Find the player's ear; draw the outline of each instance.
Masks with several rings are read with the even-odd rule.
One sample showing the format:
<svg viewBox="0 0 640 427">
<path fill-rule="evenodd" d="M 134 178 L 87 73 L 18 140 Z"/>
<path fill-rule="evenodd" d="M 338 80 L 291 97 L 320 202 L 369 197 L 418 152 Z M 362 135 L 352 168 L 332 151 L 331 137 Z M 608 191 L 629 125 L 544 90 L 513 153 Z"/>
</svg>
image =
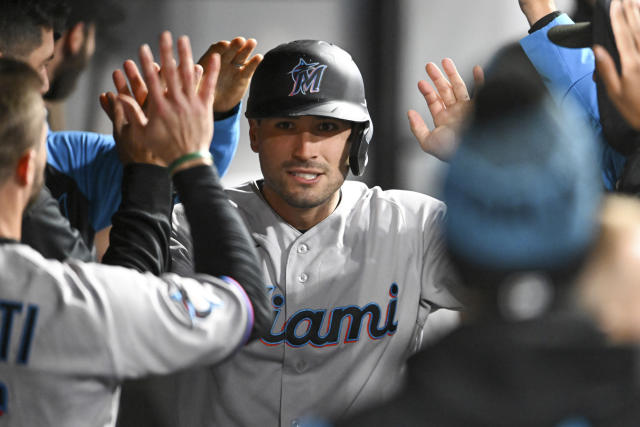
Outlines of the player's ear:
<svg viewBox="0 0 640 427">
<path fill-rule="evenodd" d="M 35 149 L 32 148 L 24 152 L 22 156 L 18 160 L 18 162 L 16 166 L 15 175 L 16 182 L 21 186 L 29 186 L 34 180 L 34 175 L 36 168 L 36 158 L 37 158 Z"/>
<path fill-rule="evenodd" d="M 259 145 L 258 135 L 260 124 L 260 119 L 249 119 L 249 129 L 250 145 L 253 152 L 258 153 L 259 151 Z"/>
<path fill-rule="evenodd" d="M 84 22 L 78 22 L 71 28 L 67 31 L 66 38 L 64 41 L 65 45 L 65 49 L 72 55 L 77 54 L 80 50 L 84 42 L 85 36 L 85 26 Z"/>
</svg>

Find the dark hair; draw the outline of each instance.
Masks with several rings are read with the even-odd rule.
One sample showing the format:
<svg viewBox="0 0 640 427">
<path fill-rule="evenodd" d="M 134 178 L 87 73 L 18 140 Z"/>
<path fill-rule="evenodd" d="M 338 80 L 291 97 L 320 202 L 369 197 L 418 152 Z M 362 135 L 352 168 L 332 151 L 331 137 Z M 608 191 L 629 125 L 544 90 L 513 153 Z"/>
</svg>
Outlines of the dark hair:
<svg viewBox="0 0 640 427">
<path fill-rule="evenodd" d="M 36 72 L 26 63 L 8 58 L 0 57 L 0 182 L 4 182 L 12 173 L 19 158 L 28 150 L 38 145 L 42 130 L 45 115 L 44 106 L 40 92 L 42 81 Z"/>
<path fill-rule="evenodd" d="M 3 0 L 0 7 L 0 51 L 5 56 L 23 58 L 28 55 L 42 43 L 42 29 L 53 29 L 56 39 L 64 28 L 68 10 L 66 3 L 62 0 Z"/>
<path fill-rule="evenodd" d="M 98 2 L 94 2 L 85 0 L 65 0 L 69 8 L 69 15 L 67 21 L 67 28 L 70 28 L 79 22 L 86 22 L 95 23 L 100 27 L 107 27 L 114 23 L 121 22 L 124 18 L 124 8 L 115 0 L 103 0 Z"/>
<path fill-rule="evenodd" d="M 473 119 L 478 122 L 488 122 L 502 117 L 515 111 L 521 111 L 530 106 L 537 105 L 549 94 L 542 79 L 519 43 L 511 43 L 500 49 L 495 55 L 485 71 L 486 76 L 485 83 L 475 96 L 474 101 L 475 105 Z"/>
</svg>

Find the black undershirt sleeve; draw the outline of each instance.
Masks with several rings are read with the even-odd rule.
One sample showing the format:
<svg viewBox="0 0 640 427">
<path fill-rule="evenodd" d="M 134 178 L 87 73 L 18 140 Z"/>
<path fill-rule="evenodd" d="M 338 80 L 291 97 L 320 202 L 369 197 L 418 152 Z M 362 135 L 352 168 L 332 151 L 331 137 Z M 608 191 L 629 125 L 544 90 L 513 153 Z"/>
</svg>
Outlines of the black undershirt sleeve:
<svg viewBox="0 0 640 427">
<path fill-rule="evenodd" d="M 22 242 L 30 246 L 46 258 L 62 261 L 69 259 L 75 259 L 86 262 L 94 261 L 95 257 L 92 251 L 88 248 L 79 232 L 71 226 L 67 218 L 62 215 L 58 202 L 53 197 L 45 186 L 40 192 L 36 199 L 26 210 L 23 215 L 22 226 Z"/>
<path fill-rule="evenodd" d="M 559 11 L 555 11 L 553 12 L 548 14 L 543 17 L 533 24 L 528 32 L 531 34 L 541 29 L 550 23 L 556 18 L 562 14 L 563 13 Z"/>
<path fill-rule="evenodd" d="M 253 305 L 255 320 L 254 337 L 267 331 L 271 324 L 272 314 L 254 243 L 242 219 L 237 211 L 230 203 L 220 183 L 215 168 L 208 166 L 198 166 L 178 172 L 174 176 L 173 181 L 184 206 L 186 216 L 190 226 L 193 243 L 194 268 L 196 272 L 217 276 L 229 276 L 242 285 Z"/>
<path fill-rule="evenodd" d="M 172 209 L 171 188 L 171 182 L 166 168 L 149 164 L 128 164 L 123 167 L 122 194 L 122 200 L 118 210 L 112 217 L 112 228 L 110 232 L 110 244 L 102 260 L 103 264 L 118 265 L 134 269 L 143 272 L 150 272 L 156 275 L 166 272 L 170 262 L 169 247 L 169 239 L 171 228 L 170 218 Z"/>
</svg>

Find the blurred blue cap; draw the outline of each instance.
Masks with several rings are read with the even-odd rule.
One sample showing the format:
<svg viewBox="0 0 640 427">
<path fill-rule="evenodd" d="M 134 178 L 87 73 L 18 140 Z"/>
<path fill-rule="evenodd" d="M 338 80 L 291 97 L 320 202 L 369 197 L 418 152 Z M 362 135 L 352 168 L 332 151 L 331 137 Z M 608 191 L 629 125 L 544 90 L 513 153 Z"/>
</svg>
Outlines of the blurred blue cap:
<svg viewBox="0 0 640 427">
<path fill-rule="evenodd" d="M 463 134 L 460 146 L 453 158 L 445 181 L 444 200 L 448 207 L 445 233 L 449 250 L 457 256 L 476 265 L 495 270 L 553 270 L 583 254 L 591 243 L 597 229 L 597 217 L 602 191 L 596 154 L 596 142 L 593 134 L 576 116 L 574 112 L 559 108 L 545 95 L 540 101 L 519 110 L 509 112 L 485 121 L 473 120 Z"/>
</svg>

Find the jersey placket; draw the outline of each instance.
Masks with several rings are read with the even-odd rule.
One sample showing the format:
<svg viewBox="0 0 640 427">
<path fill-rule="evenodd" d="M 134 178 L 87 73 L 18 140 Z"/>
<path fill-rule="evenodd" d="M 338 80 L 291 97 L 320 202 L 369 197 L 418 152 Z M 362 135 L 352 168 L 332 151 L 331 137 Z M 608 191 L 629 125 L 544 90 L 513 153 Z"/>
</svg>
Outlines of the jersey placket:
<svg viewBox="0 0 640 427">
<path fill-rule="evenodd" d="M 284 288 L 285 292 L 285 305 L 286 319 L 290 320 L 298 311 L 306 309 L 314 309 L 309 307 L 308 288 L 318 281 L 315 277 L 313 242 L 312 235 L 317 234 L 317 230 L 310 230 L 293 241 L 288 250 L 284 276 L 286 281 Z M 309 385 L 301 377 L 309 368 L 307 349 L 308 343 L 297 345 L 285 340 L 283 356 L 283 362 L 281 400 L 281 413 L 280 426 L 299 426 L 300 407 L 296 401 Z M 307 330 L 311 326 L 307 320 L 297 324 L 298 328 L 292 329 L 294 325 L 288 323 L 285 331 L 287 335 L 293 331 L 298 336 L 303 336 Z"/>
</svg>

